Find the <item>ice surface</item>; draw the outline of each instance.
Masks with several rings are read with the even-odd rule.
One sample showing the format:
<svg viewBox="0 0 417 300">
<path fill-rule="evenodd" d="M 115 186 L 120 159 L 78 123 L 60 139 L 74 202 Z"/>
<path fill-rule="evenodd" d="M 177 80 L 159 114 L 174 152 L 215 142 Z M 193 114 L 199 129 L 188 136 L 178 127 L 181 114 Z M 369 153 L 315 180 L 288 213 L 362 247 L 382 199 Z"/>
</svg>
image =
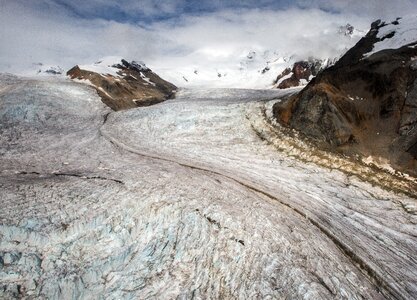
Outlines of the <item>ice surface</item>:
<svg viewBox="0 0 417 300">
<path fill-rule="evenodd" d="M 416 293 L 416 223 L 415 200 L 403 195 L 386 191 L 341 172 L 297 160 L 259 138 L 259 130 L 269 131 L 262 110 L 269 114 L 272 100 L 296 91 L 217 89 L 180 90 L 178 98 L 154 106 L 113 113 L 104 105 L 91 87 L 65 80 L 26 80 L 0 75 L 0 287 L 0 298 L 18 297 L 64 299 L 165 299 L 178 298 L 231 299 L 345 299 L 412 298 Z"/>
</svg>

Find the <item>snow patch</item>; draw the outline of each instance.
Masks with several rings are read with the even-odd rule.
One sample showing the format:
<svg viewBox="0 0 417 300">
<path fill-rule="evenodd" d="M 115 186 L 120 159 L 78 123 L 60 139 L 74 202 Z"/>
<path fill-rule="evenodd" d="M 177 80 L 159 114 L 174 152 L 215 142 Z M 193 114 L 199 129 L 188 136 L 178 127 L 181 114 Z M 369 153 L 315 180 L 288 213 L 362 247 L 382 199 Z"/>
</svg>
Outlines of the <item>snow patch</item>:
<svg viewBox="0 0 417 300">
<path fill-rule="evenodd" d="M 155 83 L 153 82 L 141 72 L 140 73 L 140 77 L 149 84 L 152 84 L 150 85 L 155 86 Z"/>
<path fill-rule="evenodd" d="M 85 84 L 93 87 L 97 87 L 88 79 L 83 79 L 73 78 L 75 79 L 70 79 L 75 82 Z"/>
<path fill-rule="evenodd" d="M 304 86 L 308 84 L 308 81 L 305 79 L 300 79 L 300 84 L 298 84 Z"/>
<path fill-rule="evenodd" d="M 284 76 L 277 82 L 275 86 L 277 86 L 283 82 L 285 80 L 291 78 L 291 77 L 293 74 L 293 72 L 290 72 L 290 73 Z"/>
<path fill-rule="evenodd" d="M 97 89 L 104 93 L 106 96 L 112 99 L 113 97 L 106 92 L 102 87 L 97 87 Z"/>
<path fill-rule="evenodd" d="M 105 57 L 101 59 L 93 64 L 89 65 L 79 65 L 79 68 L 86 71 L 94 72 L 100 74 L 110 75 L 114 77 L 121 77 L 120 73 L 120 69 L 114 67 L 115 65 L 120 64 L 123 58 L 114 56 L 108 56 L 110 57 Z"/>
</svg>

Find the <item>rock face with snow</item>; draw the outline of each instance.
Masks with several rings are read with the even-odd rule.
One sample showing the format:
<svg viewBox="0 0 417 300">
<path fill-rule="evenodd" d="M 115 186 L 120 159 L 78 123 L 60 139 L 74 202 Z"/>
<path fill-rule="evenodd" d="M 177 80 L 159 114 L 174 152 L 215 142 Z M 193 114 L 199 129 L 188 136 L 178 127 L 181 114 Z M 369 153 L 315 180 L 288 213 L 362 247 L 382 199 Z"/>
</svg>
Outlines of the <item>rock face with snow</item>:
<svg viewBox="0 0 417 300">
<path fill-rule="evenodd" d="M 239 59 L 233 67 L 225 65 L 209 66 L 197 66 L 199 65 L 183 66 L 178 69 L 161 70 L 165 77 L 179 86 L 190 87 L 211 87 L 234 88 L 241 88 L 245 89 L 249 88 L 262 89 L 276 87 L 284 80 L 291 76 L 285 76 L 292 72 L 295 67 L 307 68 L 311 73 L 315 74 L 320 70 L 333 64 L 336 59 L 332 58 L 323 59 L 313 58 L 306 58 L 301 60 L 294 55 L 277 51 L 270 51 L 250 51 Z M 312 78 L 300 75 L 298 82 L 296 78 L 290 80 L 296 82 L 291 84 L 287 80 L 286 85 L 293 86 L 305 85 Z"/>
<path fill-rule="evenodd" d="M 40 75 L 60 75 L 64 74 L 64 69 L 59 66 L 51 65 L 44 65 L 43 63 L 39 63 L 34 65 L 37 67 L 37 74 Z"/>
<path fill-rule="evenodd" d="M 95 87 L 103 102 L 114 110 L 119 110 L 131 108 L 139 106 L 147 106 L 164 101 L 173 97 L 176 90 L 176 86 L 164 80 L 143 64 L 134 61 L 130 62 L 120 58 L 115 58 L 111 57 L 99 61 L 92 65 L 76 66 L 67 72 L 68 77 L 85 82 Z"/>
<path fill-rule="evenodd" d="M 347 154 L 360 154 L 364 156 L 378 157 L 388 162 L 396 169 L 417 175 L 417 60 L 417 18 L 413 16 L 389 22 L 377 21 L 373 23 L 370 31 L 333 66 L 318 74 L 305 89 L 285 103 L 275 105 L 274 110 L 275 116 L 282 124 L 296 129 L 326 146 Z"/>
<path fill-rule="evenodd" d="M 274 82 L 275 86 L 280 89 L 284 89 L 294 87 L 303 86 L 305 85 L 322 70 L 328 67 L 334 63 L 334 60 L 326 60 L 311 59 L 304 61 L 299 61 L 294 63 L 292 68 L 287 68 L 278 76 Z"/>
<path fill-rule="evenodd" d="M 356 43 L 366 33 L 348 24 L 337 24 L 313 33 L 317 36 L 317 40 L 324 40 L 334 45 L 326 52 L 304 51 L 313 36 L 300 36 L 298 41 L 294 41 L 294 45 L 289 47 L 293 42 L 285 41 L 273 46 L 269 43 L 250 45 L 249 40 L 247 45 L 240 47 L 233 45 L 228 46 L 218 45 L 197 49 L 188 55 L 177 60 L 154 62 L 154 70 L 168 80 L 178 86 L 190 88 L 194 87 L 239 88 L 246 89 L 250 88 L 261 89 L 276 87 L 277 76 L 289 67 L 291 71 L 295 63 L 302 61 L 309 61 L 311 56 L 316 60 L 330 60 L 334 62 L 334 58 L 338 58 Z"/>
</svg>

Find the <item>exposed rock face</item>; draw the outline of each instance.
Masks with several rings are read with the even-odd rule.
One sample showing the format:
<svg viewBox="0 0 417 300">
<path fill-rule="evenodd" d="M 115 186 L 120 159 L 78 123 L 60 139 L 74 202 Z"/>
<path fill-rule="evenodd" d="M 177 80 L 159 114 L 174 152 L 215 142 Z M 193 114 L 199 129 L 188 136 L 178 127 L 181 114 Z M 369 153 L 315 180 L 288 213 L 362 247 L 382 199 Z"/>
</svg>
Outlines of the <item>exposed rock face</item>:
<svg viewBox="0 0 417 300">
<path fill-rule="evenodd" d="M 305 85 L 315 76 L 323 69 L 328 67 L 333 62 L 330 60 L 323 60 L 311 59 L 307 61 L 301 61 L 295 62 L 292 68 L 286 68 L 276 79 L 274 83 L 275 86 L 280 89 L 283 89 Z"/>
<path fill-rule="evenodd" d="M 103 102 L 114 110 L 119 110 L 131 108 L 139 106 L 146 106 L 158 103 L 173 97 L 176 90 L 176 86 L 162 79 L 143 64 L 134 61 L 130 62 L 123 59 L 115 59 L 105 59 L 90 66 L 76 66 L 71 69 L 67 73 L 72 79 L 83 80 L 95 87 Z"/>
<path fill-rule="evenodd" d="M 274 114 L 282 124 L 296 129 L 308 136 L 346 154 L 360 154 L 364 156 L 380 157 L 387 160 L 395 168 L 417 176 L 417 79 L 416 60 L 417 54 L 416 41 L 410 43 L 399 29 L 395 31 L 396 26 L 403 22 L 399 19 L 391 23 L 374 22 L 369 32 L 333 66 L 318 74 L 305 89 L 285 103 L 275 104 Z M 402 35 L 400 39 L 394 40 L 395 34 Z M 406 41 L 406 45 L 398 44 L 398 40 Z M 404 24 L 409 25 L 409 21 L 405 19 Z"/>
</svg>

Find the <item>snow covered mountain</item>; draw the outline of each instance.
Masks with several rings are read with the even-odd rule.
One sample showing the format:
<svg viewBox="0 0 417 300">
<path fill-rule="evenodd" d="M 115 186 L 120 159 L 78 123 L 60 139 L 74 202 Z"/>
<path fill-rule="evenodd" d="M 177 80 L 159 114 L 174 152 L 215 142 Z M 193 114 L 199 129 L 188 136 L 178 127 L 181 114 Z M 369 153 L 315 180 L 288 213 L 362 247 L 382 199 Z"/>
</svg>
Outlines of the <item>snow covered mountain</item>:
<svg viewBox="0 0 417 300">
<path fill-rule="evenodd" d="M 408 16 L 403 18 L 399 17 L 395 20 L 390 22 L 385 22 L 377 21 L 374 27 L 374 31 L 378 31 L 377 32 L 376 36 L 373 35 L 375 39 L 372 50 L 364 54 L 367 58 L 368 57 L 375 53 L 388 49 L 399 49 L 405 46 L 413 48 L 417 47 L 417 16 Z"/>
<path fill-rule="evenodd" d="M 28 77 L 49 76 L 64 76 L 65 74 L 65 70 L 61 66 L 47 63 L 39 62 L 35 63 L 33 63 L 25 67 L 21 70 L 17 72 L 18 75 Z"/>
<path fill-rule="evenodd" d="M 42 63 L 37 63 L 39 64 L 34 64 L 37 68 L 36 74 L 39 75 L 62 75 L 65 73 L 64 69 L 59 66 L 53 65 L 46 65 Z"/>
<path fill-rule="evenodd" d="M 296 56 L 269 50 L 261 51 L 250 50 L 245 54 L 239 57 L 234 66 L 203 66 L 196 65 L 184 66 L 179 69 L 161 70 L 160 73 L 166 78 L 180 86 L 187 87 L 196 87 L 203 86 L 237 88 L 272 88 L 277 82 L 277 76 L 289 68 L 292 69 L 295 63 L 299 61 Z M 305 58 L 308 60 L 320 61 L 322 60 L 311 58 Z M 333 58 L 326 61 L 333 61 Z"/>
<path fill-rule="evenodd" d="M 115 110 L 125 109 L 140 106 L 145 106 L 161 102 L 165 100 L 173 97 L 176 87 L 172 84 L 164 80 L 147 67 L 143 62 L 139 62 L 133 61 L 129 62 L 122 58 L 118 57 L 106 57 L 90 65 L 77 65 L 66 73 L 72 79 L 92 86 L 95 88 L 105 104 Z"/>
<path fill-rule="evenodd" d="M 295 60 L 289 55 L 283 54 L 276 51 L 262 50 L 257 51 L 253 50 L 244 50 L 235 60 L 232 66 L 229 64 L 209 64 L 203 60 L 199 63 L 188 64 L 175 68 L 162 68 L 158 69 L 159 73 L 172 82 L 179 86 L 188 87 L 206 86 L 219 87 L 252 88 L 257 88 L 270 87 L 278 74 Z"/>
<path fill-rule="evenodd" d="M 225 60 L 225 54 L 214 49 L 203 49 L 197 53 L 193 53 L 198 59 L 189 58 L 191 62 L 185 62 L 174 67 L 158 66 L 154 68 L 165 78 L 178 86 L 187 87 L 197 87 L 201 86 L 208 87 L 247 88 L 270 88 L 279 86 L 277 77 L 288 69 L 293 70 L 295 64 L 302 61 L 320 63 L 324 69 L 333 63 L 361 38 L 366 33 L 355 28 L 349 24 L 329 29 L 329 31 L 336 33 L 331 37 L 335 37 L 334 42 L 340 44 L 340 52 L 331 57 L 324 57 L 316 53 L 305 58 L 290 52 L 284 52 L 278 49 L 267 49 L 261 46 L 243 49 L 229 56 Z M 297 85 L 305 85 L 309 80 L 308 76 L 304 81 L 299 81 Z M 323 35 L 328 34 L 325 31 Z"/>
<path fill-rule="evenodd" d="M 288 101 L 275 105 L 275 114 L 280 123 L 299 131 L 332 149 L 351 155 L 361 155 L 364 161 L 368 161 L 381 166 L 387 166 L 417 176 L 417 168 L 417 16 L 410 16 L 387 22 L 377 21 L 373 23 L 369 32 L 333 66 L 323 71 L 300 93 Z"/>
</svg>

